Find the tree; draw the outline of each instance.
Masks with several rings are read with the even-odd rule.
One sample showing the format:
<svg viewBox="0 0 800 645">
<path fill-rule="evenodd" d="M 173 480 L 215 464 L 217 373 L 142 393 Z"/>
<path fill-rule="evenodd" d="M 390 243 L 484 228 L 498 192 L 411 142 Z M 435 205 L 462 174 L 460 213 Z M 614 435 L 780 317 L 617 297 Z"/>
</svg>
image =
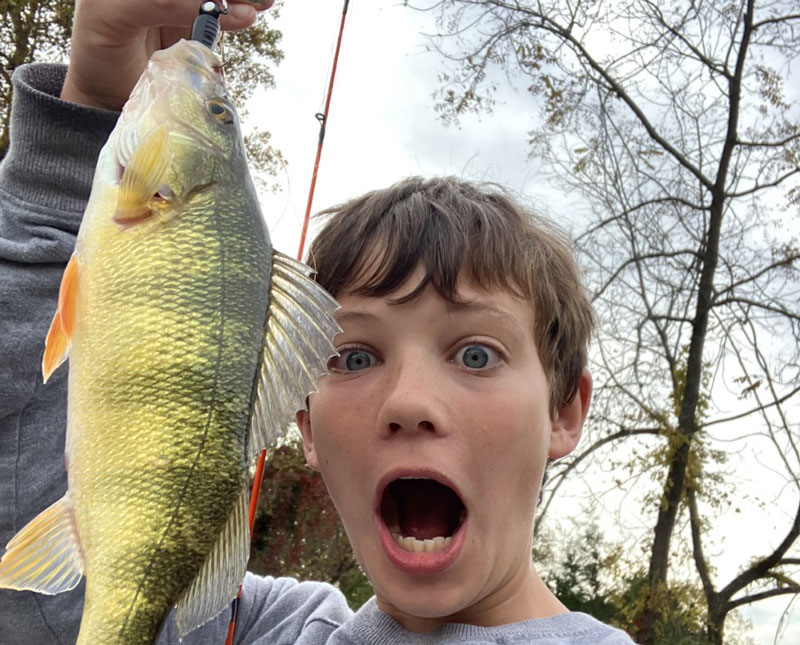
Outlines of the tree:
<svg viewBox="0 0 800 645">
<path fill-rule="evenodd" d="M 347 537 L 320 475 L 306 465 L 300 437 L 295 433 L 282 445 L 272 451 L 266 463 L 253 535 L 249 570 L 266 575 L 286 575 L 301 579 L 324 580 L 339 587 L 347 598 L 352 608 L 357 610 L 372 594 L 372 588 L 355 559 Z"/>
<path fill-rule="evenodd" d="M 75 0 L 0 0 L 0 6 L 4 19 L 0 26 L 0 148 L 0 160 L 5 156 L 8 146 L 8 126 L 12 96 L 11 76 L 16 68 L 26 63 L 36 61 L 62 62 L 67 60 Z M 223 55 L 229 89 L 241 105 L 259 87 L 271 87 L 275 84 L 271 69 L 282 60 L 283 54 L 279 47 L 281 32 L 270 27 L 271 21 L 277 17 L 280 6 L 279 1 L 266 18 L 262 15 L 256 24 L 244 32 L 224 34 Z M 266 175 L 274 175 L 278 166 L 284 162 L 279 152 L 271 147 L 269 132 L 252 126 L 244 137 L 252 169 L 256 171 L 255 179 L 264 185 Z M 242 106 L 239 114 L 246 120 L 247 113 Z"/>
<path fill-rule="evenodd" d="M 575 520 L 569 530 L 541 531 L 534 547 L 534 558 L 546 584 L 569 610 L 587 613 L 607 623 L 633 634 L 636 629 L 637 609 L 641 604 L 647 585 L 647 572 L 639 568 L 626 557 L 622 545 L 611 546 L 593 519 L 581 518 L 580 523 Z M 704 630 L 705 613 L 695 600 L 703 595 L 698 584 L 672 583 L 667 591 L 659 625 L 662 641 L 671 645 L 704 645 L 708 643 Z M 729 633 L 726 637 L 727 645 L 747 642 L 737 633 L 732 639 Z M 553 543 L 566 546 L 562 553 L 555 553 Z M 736 631 L 741 632 L 742 625 L 736 625 Z M 594 517 L 590 510 L 589 518 Z"/>
<path fill-rule="evenodd" d="M 603 432 L 571 458 L 553 466 L 545 509 L 567 475 L 624 452 L 631 477 L 650 479 L 654 486 L 644 500 L 654 523 L 648 549 L 646 600 L 637 619 L 639 643 L 659 642 L 658 624 L 676 540 L 688 539 L 707 608 L 706 630 L 711 643 L 722 643 L 725 619 L 734 608 L 771 596 L 798 593 L 796 543 L 800 530 L 800 430 L 796 415 L 800 377 L 800 255 L 795 220 L 800 200 L 800 117 L 783 93 L 789 66 L 800 55 L 800 13 L 792 0 L 687 0 L 671 3 L 640 0 L 597 2 L 589 0 L 442 0 L 426 7 L 438 9 L 439 32 L 433 42 L 452 67 L 442 78 L 439 112 L 450 123 L 471 111 L 490 110 L 499 70 L 526 84 L 540 115 L 528 134 L 532 155 L 542 160 L 562 186 L 581 195 L 592 212 L 577 240 L 600 323 L 593 366 L 597 393 L 592 423 Z M 771 493 L 791 510 L 774 545 L 766 534 L 731 579 L 719 582 L 706 554 L 711 523 L 734 500 L 735 484 L 724 463 L 746 437 L 762 439 L 768 468 L 781 474 Z"/>
<path fill-rule="evenodd" d="M 35 60 L 53 61 L 66 58 L 74 8 L 74 0 L 0 0 L 0 12 L 5 17 L 0 25 L 0 74 L 0 160 L 5 156 L 8 146 L 8 128 L 12 95 L 11 77 L 15 69 L 25 63 Z"/>
<path fill-rule="evenodd" d="M 576 532 L 567 543 L 566 550 L 561 559 L 556 559 L 556 566 L 551 565 L 543 578 L 550 589 L 569 610 L 587 613 L 604 622 L 614 624 L 620 627 L 627 627 L 622 619 L 621 613 L 612 598 L 613 587 L 601 579 L 601 575 L 607 568 L 604 553 L 604 539 L 602 533 L 596 523 L 590 523 L 581 532 L 575 525 Z M 542 554 L 538 540 L 534 550 L 534 559 L 553 561 L 554 557 L 552 553 Z"/>
</svg>

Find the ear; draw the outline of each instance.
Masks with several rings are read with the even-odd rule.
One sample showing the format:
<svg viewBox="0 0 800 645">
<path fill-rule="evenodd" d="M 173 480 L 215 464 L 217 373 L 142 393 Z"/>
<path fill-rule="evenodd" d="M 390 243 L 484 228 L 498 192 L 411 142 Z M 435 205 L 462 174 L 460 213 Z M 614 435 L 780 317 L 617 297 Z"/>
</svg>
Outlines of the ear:
<svg viewBox="0 0 800 645">
<path fill-rule="evenodd" d="M 576 393 L 572 400 L 557 411 L 556 417 L 552 423 L 552 428 L 549 455 L 550 459 L 557 459 L 566 456 L 576 447 L 580 439 L 584 422 L 586 418 L 591 398 L 592 386 L 592 379 L 588 369 L 582 369 Z"/>
<path fill-rule="evenodd" d="M 312 430 L 311 429 L 311 419 L 310 410 L 301 410 L 296 413 L 296 422 L 302 436 L 304 452 L 307 463 L 313 470 L 320 471 L 319 462 L 314 447 Z"/>
</svg>

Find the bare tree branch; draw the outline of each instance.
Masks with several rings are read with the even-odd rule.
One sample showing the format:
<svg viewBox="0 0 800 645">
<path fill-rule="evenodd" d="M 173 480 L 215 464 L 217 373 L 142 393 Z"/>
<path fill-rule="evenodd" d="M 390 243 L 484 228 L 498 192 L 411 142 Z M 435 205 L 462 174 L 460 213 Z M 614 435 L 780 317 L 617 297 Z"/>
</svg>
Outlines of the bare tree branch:
<svg viewBox="0 0 800 645">
<path fill-rule="evenodd" d="M 729 612 L 745 604 L 751 604 L 758 601 L 777 596 L 791 594 L 800 594 L 800 586 L 787 586 L 773 589 L 743 597 L 729 602 L 725 605 Z"/>
</svg>

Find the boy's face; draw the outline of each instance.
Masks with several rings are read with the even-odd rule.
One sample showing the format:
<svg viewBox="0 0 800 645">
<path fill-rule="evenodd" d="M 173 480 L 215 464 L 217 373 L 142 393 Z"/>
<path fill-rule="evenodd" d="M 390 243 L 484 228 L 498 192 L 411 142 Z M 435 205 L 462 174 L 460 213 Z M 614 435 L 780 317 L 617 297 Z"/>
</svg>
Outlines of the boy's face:
<svg viewBox="0 0 800 645">
<path fill-rule="evenodd" d="M 512 622 L 547 613 L 546 591 L 531 567 L 530 550 L 533 519 L 547 457 L 563 457 L 577 444 L 591 389 L 588 373 L 584 374 L 576 399 L 552 421 L 548 408 L 550 392 L 533 337 L 534 315 L 530 303 L 502 291 L 489 293 L 466 282 L 458 289 L 463 306 L 446 302 L 431 286 L 413 301 L 398 305 L 388 302 L 413 290 L 423 274 L 420 269 L 390 297 L 376 298 L 340 293 L 338 318 L 343 331 L 335 340 L 340 354 L 310 400 L 310 412 L 297 414 L 310 466 L 320 470 L 346 529 L 356 555 L 373 584 L 381 608 L 412 631 L 427 631 L 446 621 L 488 625 Z"/>
</svg>

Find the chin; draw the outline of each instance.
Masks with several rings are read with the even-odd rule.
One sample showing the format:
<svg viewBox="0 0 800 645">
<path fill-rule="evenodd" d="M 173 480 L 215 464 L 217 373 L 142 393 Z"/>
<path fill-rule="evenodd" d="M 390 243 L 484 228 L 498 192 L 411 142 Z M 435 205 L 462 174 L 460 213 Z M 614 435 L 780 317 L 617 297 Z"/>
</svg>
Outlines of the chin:
<svg viewBox="0 0 800 645">
<path fill-rule="evenodd" d="M 411 631 L 429 631 L 446 622 L 465 622 L 457 618 L 467 612 L 480 597 L 480 589 L 474 588 L 477 571 L 472 570 L 469 576 L 458 575 L 457 571 L 451 570 L 431 576 L 420 576 L 404 574 L 387 562 L 376 571 L 369 572 L 380 608 Z"/>
<path fill-rule="evenodd" d="M 430 631 L 442 624 L 454 621 L 454 617 L 462 613 L 469 605 L 464 589 L 452 590 L 441 589 L 442 585 L 432 585 L 426 589 L 421 589 L 417 586 L 391 590 L 387 595 L 376 591 L 378 604 L 381 609 L 410 631 Z"/>
</svg>

